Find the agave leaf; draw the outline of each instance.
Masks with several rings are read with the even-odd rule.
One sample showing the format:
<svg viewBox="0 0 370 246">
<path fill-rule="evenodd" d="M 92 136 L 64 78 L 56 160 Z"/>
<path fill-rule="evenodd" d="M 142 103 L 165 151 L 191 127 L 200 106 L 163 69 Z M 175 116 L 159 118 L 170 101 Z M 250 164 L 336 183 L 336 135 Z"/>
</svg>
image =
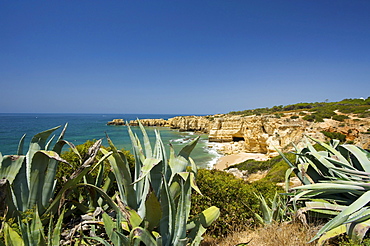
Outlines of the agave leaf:
<svg viewBox="0 0 370 246">
<path fill-rule="evenodd" d="M 25 245 L 23 240 L 21 236 L 10 226 L 9 226 L 7 222 L 4 222 L 3 225 L 4 226 L 3 230 L 5 242 L 5 245 L 10 246 L 23 246 Z"/>
<path fill-rule="evenodd" d="M 188 179 L 190 179 L 190 183 L 192 188 L 198 193 L 201 195 L 202 195 L 202 194 L 198 186 L 197 186 L 195 177 L 194 173 L 190 172 L 181 172 L 177 174 L 185 181 Z"/>
<path fill-rule="evenodd" d="M 47 140 L 52 133 L 59 128 L 61 127 L 59 126 L 54 128 L 53 128 L 37 134 L 33 137 L 29 146 L 29 149 L 26 155 L 27 164 L 26 169 L 26 171 L 28 186 L 30 186 L 30 180 L 29 182 L 30 177 L 31 161 L 33 157 L 33 156 L 36 152 L 41 150 L 45 150 Z"/>
<path fill-rule="evenodd" d="M 347 225 L 347 233 L 351 238 L 354 241 L 358 243 L 359 243 L 362 241 L 370 227 L 370 219 L 367 219 L 367 220 L 360 222 L 352 223 L 349 225 Z"/>
<path fill-rule="evenodd" d="M 339 146 L 340 142 L 340 140 L 335 139 L 331 139 L 333 140 L 330 140 L 330 146 L 335 149 Z"/>
<path fill-rule="evenodd" d="M 291 168 L 290 168 L 286 170 L 285 177 L 285 191 L 287 192 L 289 191 L 290 183 L 290 178 L 291 174 L 294 170 L 295 167 Z"/>
<path fill-rule="evenodd" d="M 128 130 L 132 145 L 133 149 L 133 154 L 135 158 L 135 164 L 136 162 L 135 169 L 135 170 L 138 169 L 138 174 L 139 176 L 139 174 L 141 170 L 141 166 L 140 164 L 144 162 L 145 158 L 140 142 L 137 137 L 132 131 L 130 126 L 128 126 Z M 138 176 L 135 176 L 136 179 Z"/>
<path fill-rule="evenodd" d="M 107 139 L 113 153 L 108 159 L 110 163 L 117 182 L 118 189 L 125 204 L 134 209 L 138 208 L 135 191 L 132 185 L 132 180 L 130 171 L 128 163 L 126 158 L 124 154 L 120 154 L 108 136 L 107 135 Z"/>
<path fill-rule="evenodd" d="M 101 163 L 101 165 L 99 165 L 99 168 L 97 176 L 94 183 L 96 185 L 94 186 L 101 187 L 103 183 L 104 173 L 104 163 Z"/>
<path fill-rule="evenodd" d="M 140 217 L 143 218 L 146 216 L 146 205 L 145 200 L 151 190 L 151 187 L 149 178 L 148 176 L 141 182 L 145 183 L 143 185 L 143 189 L 140 191 L 136 191 L 136 196 L 138 203 L 138 207 L 137 212 Z"/>
<path fill-rule="evenodd" d="M 140 121 L 141 120 L 137 119 L 139 126 L 143 135 L 144 144 L 145 154 L 146 158 L 151 158 L 152 156 L 152 150 L 149 138 L 144 127 Z"/>
<path fill-rule="evenodd" d="M 2 194 L 2 199 L 4 199 L 5 200 L 0 201 L 5 203 L 7 207 L 6 209 L 7 209 L 6 217 L 9 218 L 13 218 L 19 216 L 20 216 L 19 212 L 16 206 L 16 201 L 13 200 L 13 197 L 9 181 L 6 179 L 0 179 L 0 194 Z"/>
<path fill-rule="evenodd" d="M 52 238 L 51 237 L 52 243 L 51 245 L 59 245 L 60 243 L 60 238 L 62 225 L 64 217 L 65 212 L 64 208 L 62 212 L 60 215 L 53 231 Z"/>
<path fill-rule="evenodd" d="M 135 167 L 134 180 L 137 180 L 139 177 L 141 173 L 141 169 L 145 160 L 145 156 L 144 156 L 142 148 L 139 140 L 135 134 L 132 131 L 130 126 L 128 126 L 128 130 L 131 141 L 131 142 L 133 149 L 133 153 L 135 160 Z M 135 183 L 133 189 L 137 191 L 138 193 L 138 197 L 143 189 L 143 185 L 145 185 L 141 182 L 137 182 L 139 183 Z"/>
<path fill-rule="evenodd" d="M 31 240 L 29 241 L 34 242 L 38 242 L 37 245 L 46 245 L 45 239 L 44 230 L 41 220 L 39 216 L 38 209 L 36 205 L 36 208 L 32 215 L 32 220 L 28 227 L 29 231 L 29 236 Z"/>
<path fill-rule="evenodd" d="M 102 216 L 103 221 L 104 223 L 104 227 L 109 238 L 112 242 L 115 245 L 119 245 L 119 241 L 120 241 L 119 237 L 115 232 L 117 229 L 117 223 L 114 222 L 107 213 L 103 213 Z"/>
<path fill-rule="evenodd" d="M 347 149 L 350 153 L 354 155 L 358 162 L 358 163 L 362 168 L 365 172 L 370 172 L 370 154 L 368 153 L 364 150 L 362 150 L 356 146 L 352 145 L 342 145 L 343 148 Z"/>
<path fill-rule="evenodd" d="M 320 145 L 326 149 L 338 158 L 341 162 L 346 163 L 348 163 L 349 164 L 347 160 L 341 155 L 341 153 L 334 148 L 327 144 L 316 139 L 311 137 L 312 136 L 305 135 L 309 138 Z"/>
<path fill-rule="evenodd" d="M 57 140 L 57 142 L 59 142 L 64 139 L 64 137 L 67 127 L 68 127 L 68 123 L 66 123 L 63 128 Z"/>
<path fill-rule="evenodd" d="M 370 199 L 370 191 L 367 191 L 360 197 L 344 210 L 340 213 L 334 218 L 323 226 L 316 235 L 311 241 L 312 241 L 318 238 L 324 233 L 331 230 L 345 222 L 349 217 L 349 216 L 362 208 L 367 204 Z"/>
<path fill-rule="evenodd" d="M 325 241 L 329 239 L 337 236 L 342 234 L 346 232 L 346 227 L 345 225 L 341 225 L 339 226 L 334 228 L 329 231 L 328 231 L 322 235 L 318 241 L 318 245 L 323 245 Z"/>
<path fill-rule="evenodd" d="M 161 160 L 151 171 L 150 174 L 150 179 L 151 185 L 154 190 L 156 193 L 157 197 L 159 197 L 162 184 L 162 176 L 166 177 L 164 182 L 168 181 L 170 177 L 170 172 L 168 172 L 168 164 L 167 160 L 166 153 L 164 146 L 159 133 L 158 131 L 155 131 L 156 137 L 156 142 L 153 155 L 156 159 Z"/>
<path fill-rule="evenodd" d="M 11 155 L 13 156 L 5 155 L 0 163 L 0 178 L 5 178 L 12 184 L 18 173 L 24 163 L 25 159 L 25 156 Z"/>
<path fill-rule="evenodd" d="M 189 230 L 193 229 L 197 224 L 198 223 L 200 223 L 203 227 L 207 228 L 208 227 L 219 217 L 220 213 L 220 209 L 214 206 L 212 206 L 206 209 L 202 212 L 194 217 L 187 225 L 186 229 Z"/>
<path fill-rule="evenodd" d="M 368 207 L 366 207 L 353 214 L 350 218 L 346 223 L 358 222 L 356 223 L 358 223 L 366 221 L 370 219 L 370 211 Z"/>
<path fill-rule="evenodd" d="M 23 155 L 24 145 L 24 143 L 26 135 L 25 133 L 21 138 L 18 145 L 17 155 Z"/>
<path fill-rule="evenodd" d="M 322 209 L 338 211 L 342 211 L 347 208 L 347 206 L 339 205 L 330 203 L 326 201 L 325 202 L 313 201 L 311 202 L 306 202 L 306 206 L 305 210 L 314 209 Z"/>
<path fill-rule="evenodd" d="M 197 166 L 194 161 L 191 157 L 187 158 L 189 159 L 191 170 L 194 174 L 197 174 L 197 170 L 198 170 Z"/>
<path fill-rule="evenodd" d="M 45 148 L 45 150 L 50 150 L 50 146 L 52 143 L 55 137 L 55 135 L 53 135 L 47 142 Z"/>
<path fill-rule="evenodd" d="M 156 140 L 155 149 L 155 153 L 157 153 L 158 154 L 154 157 L 157 159 L 159 159 L 163 161 L 163 163 L 167 163 L 167 157 L 165 148 L 163 142 L 161 138 L 160 133 L 159 131 L 155 130 Z M 166 178 L 167 172 L 167 165 L 163 165 L 163 171 L 162 171 Z"/>
<path fill-rule="evenodd" d="M 191 242 L 190 246 L 195 246 L 199 245 L 203 238 L 202 235 L 205 233 L 206 229 L 199 223 L 196 227 L 191 230 L 188 236 Z"/>
<path fill-rule="evenodd" d="M 181 187 L 181 191 L 179 200 L 177 206 L 175 221 L 175 227 L 173 243 L 175 245 L 181 245 L 181 243 L 185 238 L 186 240 L 186 223 L 188 219 L 190 212 L 190 201 L 191 190 L 190 179 L 189 177 L 184 181 L 180 181 Z"/>
<path fill-rule="evenodd" d="M 264 197 L 260 194 L 259 195 L 255 193 L 254 192 L 255 197 L 259 200 L 260 206 L 260 210 L 262 211 L 263 221 L 264 224 L 271 224 L 273 219 L 272 218 L 272 209 L 268 206 L 266 201 Z"/>
<path fill-rule="evenodd" d="M 146 211 L 145 220 L 148 221 L 148 230 L 152 231 L 154 228 L 158 226 L 162 216 L 161 205 L 156 196 L 153 192 L 150 192 L 145 202 Z"/>
<path fill-rule="evenodd" d="M 338 166 L 342 168 L 345 168 L 351 170 L 356 170 L 356 168 L 351 165 L 348 165 L 348 163 L 344 163 L 338 160 L 331 157 L 325 157 L 325 159 L 326 159 L 333 164 Z M 336 167 L 331 167 L 334 168 Z"/>
<path fill-rule="evenodd" d="M 133 245 L 140 245 L 140 242 L 142 242 L 145 244 L 143 245 L 160 246 L 162 245 L 158 245 L 155 239 L 148 230 L 141 227 L 136 227 L 131 231 L 130 236 L 131 242 L 133 242 L 132 246 Z"/>
<path fill-rule="evenodd" d="M 311 183 L 299 169 L 293 164 L 289 161 L 289 160 L 279 149 L 275 148 L 276 151 L 282 156 L 284 160 L 293 170 L 296 175 L 300 180 L 302 183 L 303 184 L 311 184 Z"/>
<path fill-rule="evenodd" d="M 358 177 L 359 179 L 363 178 L 364 179 L 369 179 L 370 177 L 370 173 L 357 170 L 353 170 L 340 168 L 332 167 L 334 168 L 330 168 L 338 172 L 345 173 L 343 174 L 349 175 L 354 177 Z"/>
<path fill-rule="evenodd" d="M 154 167 L 159 164 L 161 160 L 152 158 L 146 158 L 143 164 L 143 166 L 141 170 L 141 173 L 138 179 L 133 182 L 134 183 L 136 183 L 140 181 L 147 176 Z"/>
<path fill-rule="evenodd" d="M 172 242 L 174 231 L 175 216 L 174 207 L 175 206 L 172 198 L 170 195 L 169 188 L 167 182 L 163 182 L 163 187 L 161 190 L 161 201 L 162 217 L 160 223 L 160 233 L 162 237 L 162 241 L 165 243 L 166 242 Z"/>
<path fill-rule="evenodd" d="M 181 156 L 185 158 L 185 160 L 186 158 L 187 160 L 190 155 L 190 154 L 196 145 L 198 141 L 200 138 L 200 136 L 197 137 L 191 142 L 182 148 L 180 152 L 179 151 L 179 156 Z"/>
<path fill-rule="evenodd" d="M 336 190 L 337 192 L 342 191 L 342 192 L 358 190 L 360 191 L 364 191 L 365 189 L 362 187 L 358 185 L 352 184 L 354 185 L 349 184 L 347 185 L 343 184 L 331 183 L 316 183 L 318 184 L 313 184 L 300 186 L 292 188 L 293 189 L 321 190 Z"/>
<path fill-rule="evenodd" d="M 59 162 L 64 162 L 62 163 L 70 164 L 67 162 L 59 156 L 57 152 L 44 152 L 46 151 L 42 152 L 49 157 L 47 168 L 46 167 L 44 181 L 42 185 L 42 207 L 47 207 L 53 195 L 55 186 L 55 178 L 57 169 Z"/>
<path fill-rule="evenodd" d="M 171 177 L 170 182 L 177 173 L 184 172 L 186 171 L 186 168 L 188 164 L 188 162 L 184 157 L 179 155 L 180 156 L 171 156 L 169 161 L 169 165 L 171 169 L 172 176 Z"/>
<path fill-rule="evenodd" d="M 25 211 L 27 208 L 28 201 L 29 195 L 29 188 L 26 175 L 26 159 L 22 164 L 22 165 L 20 169 L 13 182 L 12 187 L 15 199 L 15 203 L 18 210 L 21 211 Z"/>
<path fill-rule="evenodd" d="M 51 197 L 51 193 L 50 190 L 52 190 L 54 186 L 54 180 L 45 180 L 47 169 L 50 159 L 54 159 L 56 161 L 67 162 L 60 158 L 58 154 L 52 151 L 48 151 L 40 150 L 33 155 L 31 168 L 30 171 L 30 182 L 28 204 L 27 208 L 32 208 L 36 203 L 41 212 L 45 209 L 43 203 L 44 201 L 46 205 Z"/>
</svg>

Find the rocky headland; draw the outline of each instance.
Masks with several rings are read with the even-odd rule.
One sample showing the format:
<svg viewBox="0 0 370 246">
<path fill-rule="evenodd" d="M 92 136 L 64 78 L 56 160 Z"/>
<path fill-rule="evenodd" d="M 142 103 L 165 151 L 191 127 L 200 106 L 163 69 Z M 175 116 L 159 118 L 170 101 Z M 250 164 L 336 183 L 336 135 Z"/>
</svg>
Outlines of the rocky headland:
<svg viewBox="0 0 370 246">
<path fill-rule="evenodd" d="M 338 133 L 345 135 L 345 140 L 365 149 L 370 147 L 370 118 L 359 118 L 352 115 L 342 121 L 338 121 L 331 119 L 326 119 L 322 122 L 311 122 L 303 119 L 296 111 L 292 113 L 286 113 L 280 118 L 275 115 L 258 115 L 246 116 L 224 115 L 198 116 L 178 116 L 167 120 L 161 119 L 142 119 L 140 120 L 144 126 L 165 126 L 182 131 L 191 131 L 205 133 L 209 135 L 209 141 L 220 143 L 220 151 L 225 154 L 252 153 L 261 153 L 270 156 L 278 155 L 276 149 L 287 151 L 292 150 L 292 143 L 300 146 L 303 142 L 304 136 L 310 136 L 319 140 L 325 140 L 328 138 L 321 132 Z M 137 125 L 137 121 L 130 121 L 129 125 Z"/>
</svg>

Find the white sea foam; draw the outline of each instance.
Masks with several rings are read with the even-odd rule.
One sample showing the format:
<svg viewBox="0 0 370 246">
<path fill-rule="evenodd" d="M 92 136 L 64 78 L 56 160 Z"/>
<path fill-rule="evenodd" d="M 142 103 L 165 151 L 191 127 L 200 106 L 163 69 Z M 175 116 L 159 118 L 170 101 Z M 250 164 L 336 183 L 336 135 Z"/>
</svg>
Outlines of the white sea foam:
<svg viewBox="0 0 370 246">
<path fill-rule="evenodd" d="M 217 143 L 211 143 L 207 140 L 204 141 L 207 143 L 205 147 L 204 148 L 206 152 L 208 152 L 211 157 L 212 155 L 212 159 L 207 163 L 207 167 L 211 169 L 212 169 L 219 159 L 220 158 L 224 155 L 220 153 L 221 145 Z"/>
</svg>

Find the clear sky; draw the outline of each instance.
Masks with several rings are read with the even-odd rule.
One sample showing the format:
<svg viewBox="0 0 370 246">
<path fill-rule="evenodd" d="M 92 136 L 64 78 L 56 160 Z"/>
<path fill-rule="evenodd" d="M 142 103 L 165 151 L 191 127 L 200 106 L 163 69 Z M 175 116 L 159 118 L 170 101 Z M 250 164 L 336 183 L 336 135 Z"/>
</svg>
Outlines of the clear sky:
<svg viewBox="0 0 370 246">
<path fill-rule="evenodd" d="M 231 111 L 307 102 L 338 101 L 345 98 L 370 97 L 370 0 L 196 0 L 160 0 L 100 1 L 90 0 L 34 1 L 0 0 L 0 113 L 150 113 L 205 114 L 226 113 Z"/>
</svg>

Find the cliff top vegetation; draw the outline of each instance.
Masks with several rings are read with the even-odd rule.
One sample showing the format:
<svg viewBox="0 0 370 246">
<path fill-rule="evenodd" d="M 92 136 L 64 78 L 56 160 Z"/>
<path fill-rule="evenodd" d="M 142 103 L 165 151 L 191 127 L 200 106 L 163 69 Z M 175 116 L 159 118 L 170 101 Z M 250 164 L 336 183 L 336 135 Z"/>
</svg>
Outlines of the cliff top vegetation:
<svg viewBox="0 0 370 246">
<path fill-rule="evenodd" d="M 338 111 L 345 114 L 355 114 L 361 118 L 366 118 L 370 117 L 370 96 L 366 99 L 345 99 L 338 102 L 324 102 L 304 103 L 300 103 L 283 106 L 283 105 L 276 106 L 263 108 L 259 108 L 240 111 L 232 111 L 227 114 L 234 115 L 238 115 L 247 116 L 251 115 L 274 114 L 278 114 L 286 112 L 299 111 L 308 111 L 312 113 L 321 114 L 327 119 L 330 114 L 329 118 L 337 114 L 333 111 Z"/>
</svg>

